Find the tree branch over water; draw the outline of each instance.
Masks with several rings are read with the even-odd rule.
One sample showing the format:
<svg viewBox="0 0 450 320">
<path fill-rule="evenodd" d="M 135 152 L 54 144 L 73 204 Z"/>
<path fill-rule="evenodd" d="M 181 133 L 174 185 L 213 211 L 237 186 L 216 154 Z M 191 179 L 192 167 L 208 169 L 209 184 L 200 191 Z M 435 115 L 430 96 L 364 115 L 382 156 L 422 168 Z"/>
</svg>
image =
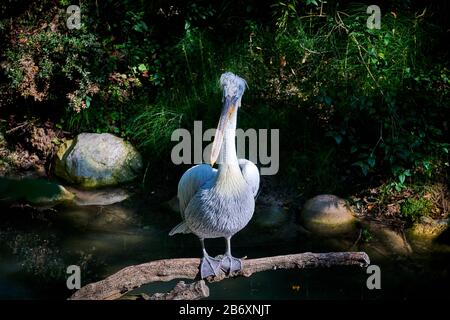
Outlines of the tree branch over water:
<svg viewBox="0 0 450 320">
<path fill-rule="evenodd" d="M 117 299 L 134 289 L 151 282 L 170 281 L 174 279 L 199 279 L 199 272 L 200 258 L 181 258 L 179 259 L 165 259 L 127 267 L 100 281 L 86 285 L 74 293 L 69 299 L 74 300 L 108 300 Z M 214 282 L 237 276 L 250 277 L 253 273 L 279 269 L 301 269 L 338 266 L 352 266 L 367 267 L 370 263 L 368 255 L 364 252 L 347 252 L 313 253 L 304 253 L 243 260 L 243 267 L 240 272 L 231 276 L 227 275 L 221 271 L 217 277 L 210 277 L 205 281 Z M 156 294 L 152 296 L 161 298 L 174 299 L 197 299 L 209 296 L 209 290 L 199 282 L 203 290 L 197 290 L 197 294 L 189 293 L 189 286 L 177 286 L 168 294 Z"/>
</svg>

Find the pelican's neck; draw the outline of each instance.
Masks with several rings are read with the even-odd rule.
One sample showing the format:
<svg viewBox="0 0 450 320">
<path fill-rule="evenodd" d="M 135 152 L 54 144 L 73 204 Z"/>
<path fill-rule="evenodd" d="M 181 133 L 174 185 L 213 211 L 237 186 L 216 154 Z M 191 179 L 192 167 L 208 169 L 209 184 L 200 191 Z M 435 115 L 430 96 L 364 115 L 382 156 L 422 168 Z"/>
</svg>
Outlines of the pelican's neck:
<svg viewBox="0 0 450 320">
<path fill-rule="evenodd" d="M 237 111 L 234 112 L 226 129 L 222 146 L 220 153 L 220 162 L 218 170 L 218 178 L 220 179 L 229 178 L 235 176 L 242 176 L 239 166 L 236 150 L 235 138 L 236 132 L 237 115 Z"/>
</svg>

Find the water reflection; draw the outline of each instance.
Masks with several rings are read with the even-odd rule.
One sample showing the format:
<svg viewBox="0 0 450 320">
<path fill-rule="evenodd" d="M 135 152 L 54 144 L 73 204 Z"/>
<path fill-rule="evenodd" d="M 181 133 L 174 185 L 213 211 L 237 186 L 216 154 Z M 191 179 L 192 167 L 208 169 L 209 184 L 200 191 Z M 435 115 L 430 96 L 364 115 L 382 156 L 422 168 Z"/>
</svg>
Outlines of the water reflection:
<svg viewBox="0 0 450 320">
<path fill-rule="evenodd" d="M 82 285 L 101 279 L 126 266 L 164 258 L 189 257 L 200 257 L 199 241 L 191 235 L 168 236 L 168 230 L 180 221 L 178 215 L 159 206 L 151 206 L 141 197 L 135 195 L 121 203 L 105 206 L 60 205 L 50 210 L 38 212 L 30 208 L 3 206 L 0 222 L 0 299 L 42 298 L 65 299 L 72 293 L 65 286 L 65 270 L 68 265 L 77 264 L 82 268 Z M 249 278 L 241 278 L 209 284 L 211 299 L 368 299 L 377 298 L 448 297 L 450 254 L 447 246 L 441 245 L 446 250 L 440 250 L 425 244 L 419 244 L 417 254 L 398 255 L 393 253 L 385 243 L 379 246 L 374 242 L 367 244 L 361 243 L 359 247 L 373 253 L 372 263 L 380 265 L 382 272 L 382 291 L 369 291 L 366 287 L 367 274 L 363 268 L 337 268 L 314 270 L 294 270 L 257 273 Z M 238 256 L 258 257 L 311 251 L 322 252 L 337 250 L 349 250 L 355 244 L 352 237 L 332 239 L 316 238 L 300 227 L 294 214 L 289 212 L 272 227 L 260 222 L 258 209 L 251 224 L 233 239 L 234 253 Z M 170 291 L 178 280 L 166 283 L 156 283 L 143 286 L 133 293 L 144 292 L 149 293 Z M 212 254 L 224 253 L 224 243 L 222 239 L 207 240 Z M 375 255 L 376 250 L 384 250 L 385 254 Z"/>
</svg>

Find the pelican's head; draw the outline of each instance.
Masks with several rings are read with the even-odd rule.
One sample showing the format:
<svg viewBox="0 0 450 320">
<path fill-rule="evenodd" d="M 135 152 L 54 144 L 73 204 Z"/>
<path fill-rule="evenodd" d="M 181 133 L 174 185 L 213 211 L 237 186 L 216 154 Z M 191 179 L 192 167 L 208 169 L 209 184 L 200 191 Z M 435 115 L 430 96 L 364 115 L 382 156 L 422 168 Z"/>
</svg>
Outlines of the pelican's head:
<svg viewBox="0 0 450 320">
<path fill-rule="evenodd" d="M 220 80 L 220 85 L 222 89 L 223 93 L 223 100 L 226 101 L 228 97 L 231 101 L 233 98 L 238 108 L 241 104 L 241 99 L 243 95 L 247 85 L 246 81 L 240 77 L 230 72 L 225 72 L 227 73 L 222 74 Z"/>
<path fill-rule="evenodd" d="M 212 148 L 211 155 L 211 165 L 213 166 L 219 155 L 223 140 L 226 127 L 232 121 L 237 110 L 241 105 L 241 100 L 247 85 L 246 81 L 238 76 L 230 72 L 222 74 L 219 82 L 223 92 L 223 107 Z"/>
</svg>

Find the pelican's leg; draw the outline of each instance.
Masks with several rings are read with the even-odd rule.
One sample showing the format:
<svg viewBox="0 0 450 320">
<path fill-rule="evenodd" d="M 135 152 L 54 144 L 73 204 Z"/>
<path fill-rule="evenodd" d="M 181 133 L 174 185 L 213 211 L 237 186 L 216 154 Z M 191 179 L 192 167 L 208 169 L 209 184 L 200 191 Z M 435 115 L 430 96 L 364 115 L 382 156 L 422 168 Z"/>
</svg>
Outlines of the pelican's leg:
<svg viewBox="0 0 450 320">
<path fill-rule="evenodd" d="M 229 238 L 226 238 L 226 252 L 221 261 L 221 267 L 224 272 L 228 272 L 229 274 L 236 273 L 242 270 L 242 262 L 240 259 L 236 258 L 231 255 L 231 242 L 230 244 L 231 237 L 227 237 Z"/>
<path fill-rule="evenodd" d="M 205 248 L 204 241 L 204 239 L 200 238 L 203 253 L 203 257 L 201 261 L 200 270 L 201 277 L 202 279 L 206 278 L 210 276 L 217 276 L 220 268 L 221 262 L 219 259 L 216 259 L 209 256 Z"/>
</svg>

